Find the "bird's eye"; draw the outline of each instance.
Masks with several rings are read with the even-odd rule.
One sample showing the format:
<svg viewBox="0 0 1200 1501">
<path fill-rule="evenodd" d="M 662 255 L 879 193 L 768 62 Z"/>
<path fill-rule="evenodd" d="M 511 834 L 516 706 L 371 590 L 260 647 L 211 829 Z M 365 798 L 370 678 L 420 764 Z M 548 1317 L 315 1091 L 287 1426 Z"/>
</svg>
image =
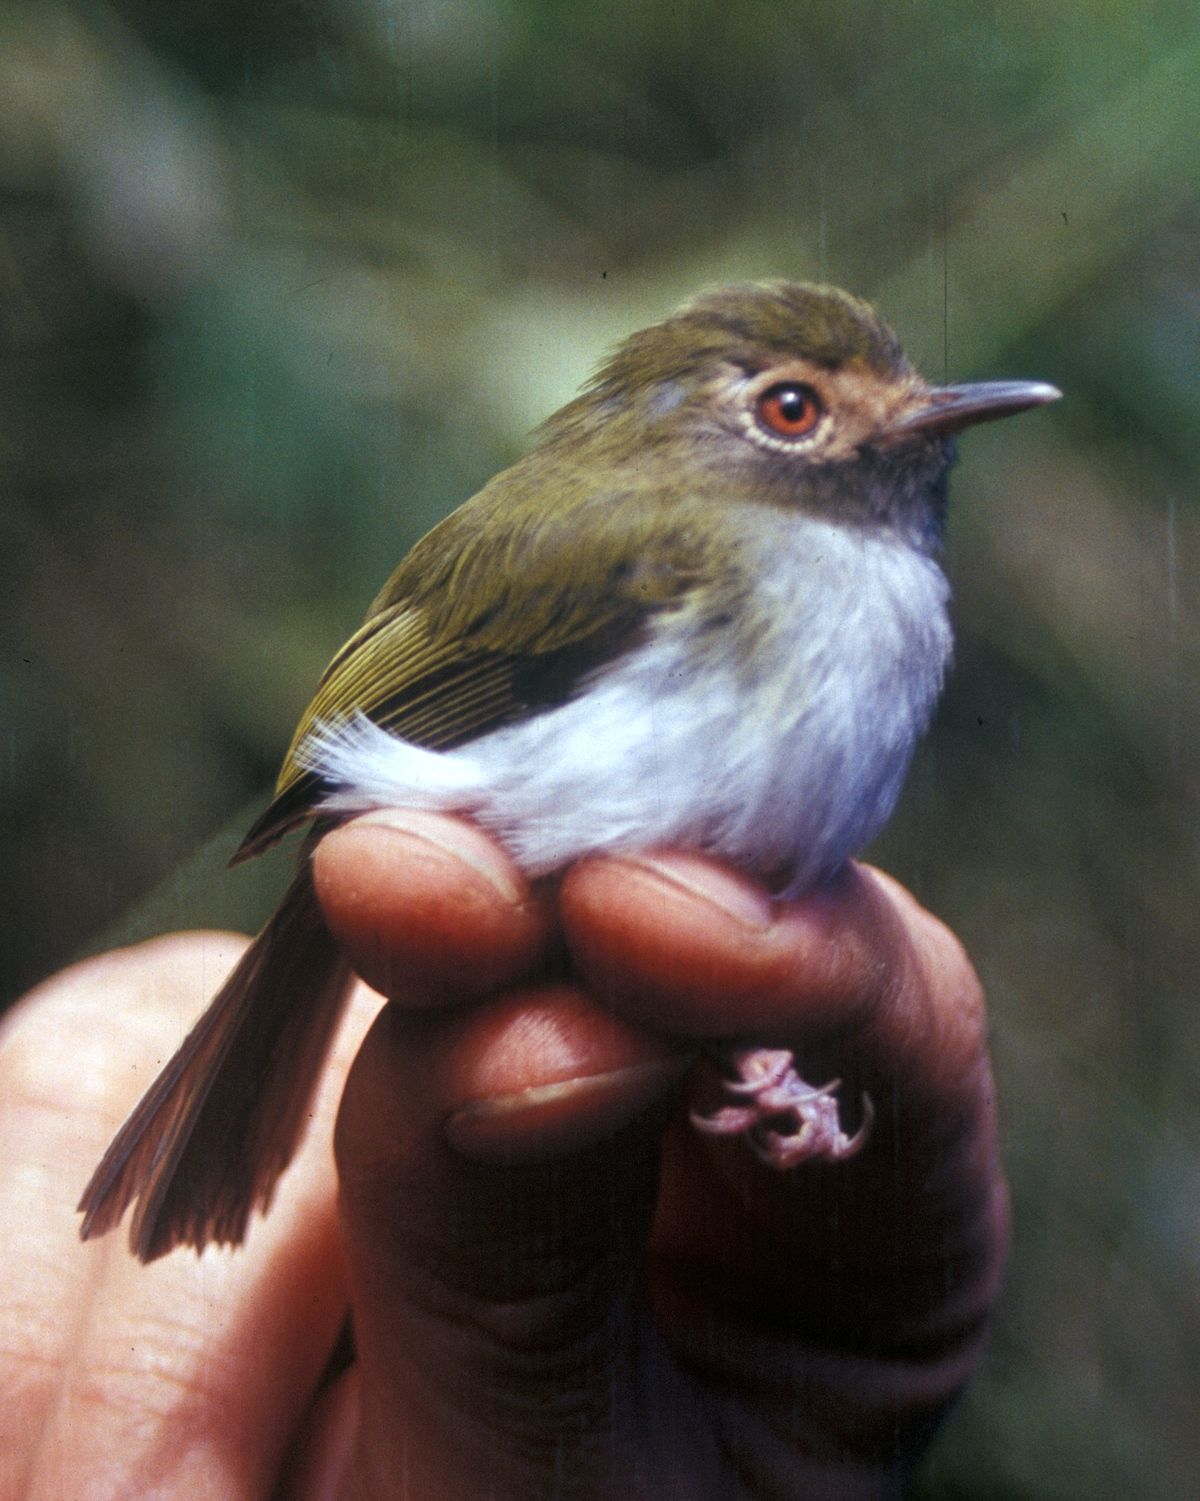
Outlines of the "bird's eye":
<svg viewBox="0 0 1200 1501">
<path fill-rule="evenodd" d="M 760 426 L 771 435 L 787 439 L 800 439 L 812 434 L 824 413 L 824 407 L 816 392 L 808 385 L 793 381 L 775 383 L 760 394 L 755 402 L 755 416 Z"/>
</svg>

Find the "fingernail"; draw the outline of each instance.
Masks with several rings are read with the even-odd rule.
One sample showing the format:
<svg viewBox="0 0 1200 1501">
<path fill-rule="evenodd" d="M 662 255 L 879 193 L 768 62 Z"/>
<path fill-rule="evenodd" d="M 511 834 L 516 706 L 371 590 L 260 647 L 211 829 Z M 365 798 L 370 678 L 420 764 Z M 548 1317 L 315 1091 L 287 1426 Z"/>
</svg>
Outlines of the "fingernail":
<svg viewBox="0 0 1200 1501">
<path fill-rule="evenodd" d="M 582 1076 L 465 1102 L 448 1115 L 443 1126 L 450 1145 L 465 1155 L 480 1160 L 511 1158 L 526 1160 L 561 1155 L 613 1131 L 630 1120 L 680 1078 L 692 1062 L 689 1056 L 653 1060 L 593 1075 Z"/>
<path fill-rule="evenodd" d="M 713 908 L 742 926 L 758 932 L 766 931 L 773 924 L 774 912 L 769 897 L 701 859 L 685 854 L 672 854 L 665 858 L 640 853 L 636 855 L 617 857 L 621 864 L 641 870 Z"/>
<path fill-rule="evenodd" d="M 519 904 L 526 899 L 527 893 L 512 867 L 486 834 L 469 824 L 440 815 L 408 809 L 385 808 L 371 811 L 355 819 L 349 828 L 377 827 L 391 830 L 460 861 L 486 880 L 508 903 Z"/>
</svg>

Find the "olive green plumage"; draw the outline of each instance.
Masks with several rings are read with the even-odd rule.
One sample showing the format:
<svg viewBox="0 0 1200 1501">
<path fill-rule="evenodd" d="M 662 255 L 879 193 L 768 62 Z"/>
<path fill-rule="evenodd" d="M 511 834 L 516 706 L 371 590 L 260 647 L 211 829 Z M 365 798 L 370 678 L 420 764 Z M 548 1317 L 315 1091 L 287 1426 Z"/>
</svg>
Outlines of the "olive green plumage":
<svg viewBox="0 0 1200 1501">
<path fill-rule="evenodd" d="M 681 604 L 699 580 L 722 580 L 706 604 L 713 621 L 755 623 L 739 609 L 752 589 L 737 567 L 737 525 L 724 525 L 732 485 L 764 504 L 805 505 L 773 457 L 750 450 L 740 458 L 756 472 L 732 474 L 726 445 L 714 445 L 707 463 L 704 439 L 710 408 L 696 398 L 719 373 L 734 367 L 751 374 L 790 354 L 829 369 L 861 367 L 864 374 L 895 382 L 912 374 L 893 333 L 869 305 L 836 288 L 780 283 L 728 287 L 700 295 L 670 318 L 630 336 L 599 369 L 583 393 L 541 425 L 534 450 L 418 542 L 373 601 L 365 623 L 330 663 L 293 737 L 271 805 L 249 831 L 235 859 L 254 855 L 311 815 L 322 789 L 302 755 L 312 730 L 362 713 L 406 740 L 431 749 L 448 749 L 570 697 L 592 672 L 636 644 L 655 613 Z M 836 511 L 841 490 L 852 509 L 871 490 L 832 464 L 806 473 L 812 510 Z"/>
<path fill-rule="evenodd" d="M 607 387 L 643 389 L 659 381 L 700 371 L 716 357 L 758 368 L 781 355 L 798 354 L 829 370 L 856 363 L 880 376 L 893 379 L 911 368 L 894 333 L 870 304 L 835 287 L 781 281 L 723 286 L 700 294 L 667 319 L 631 335 L 600 368 L 588 391 L 605 391 Z M 550 419 L 549 427 L 572 410 L 570 405 Z"/>
</svg>

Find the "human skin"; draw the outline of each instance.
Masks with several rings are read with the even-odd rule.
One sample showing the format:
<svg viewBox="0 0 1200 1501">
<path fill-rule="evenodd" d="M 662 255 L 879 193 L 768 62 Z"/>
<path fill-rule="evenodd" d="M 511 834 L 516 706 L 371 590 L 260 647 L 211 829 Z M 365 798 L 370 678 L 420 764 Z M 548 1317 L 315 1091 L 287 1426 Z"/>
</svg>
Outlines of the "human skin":
<svg viewBox="0 0 1200 1501">
<path fill-rule="evenodd" d="M 84 1245 L 72 1205 L 113 1131 L 245 943 L 217 933 L 184 933 L 87 961 L 51 979 L 23 1001 L 0 1032 L 0 1233 L 7 1242 L 0 1311 L 0 1501 L 140 1497 L 267 1501 L 442 1501 L 843 1498 L 887 1496 L 975 1365 L 1003 1263 L 1007 1226 L 980 986 L 956 939 L 886 875 L 856 864 L 823 890 L 781 905 L 748 879 L 692 854 L 592 859 L 532 889 L 495 845 L 463 821 L 391 812 L 352 822 L 321 841 L 314 875 L 327 920 L 362 976 L 394 1001 L 357 986 L 314 1106 L 312 1126 L 270 1209 L 240 1250 L 179 1251 L 143 1268 L 118 1233 Z M 871 1137 L 855 1159 L 775 1173 L 734 1143 L 696 1134 L 686 1117 L 704 1087 L 697 1040 L 739 1036 L 794 1045 L 807 1078 L 841 1074 L 848 1108 L 865 1092 L 876 1107 Z M 352 1309 L 356 1357 L 334 1374 L 329 1356 Z"/>
</svg>

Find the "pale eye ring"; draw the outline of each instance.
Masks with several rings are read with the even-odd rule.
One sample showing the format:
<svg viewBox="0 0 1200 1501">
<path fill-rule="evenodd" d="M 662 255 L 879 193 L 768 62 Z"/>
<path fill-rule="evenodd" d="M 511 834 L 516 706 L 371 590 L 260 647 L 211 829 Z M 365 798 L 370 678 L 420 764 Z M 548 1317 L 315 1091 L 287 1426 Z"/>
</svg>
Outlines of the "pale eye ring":
<svg viewBox="0 0 1200 1501">
<path fill-rule="evenodd" d="M 808 384 L 794 380 L 783 380 L 770 385 L 755 398 L 754 415 L 759 427 L 772 438 L 794 441 L 808 438 L 815 432 L 825 412 L 824 406 L 816 391 Z"/>
</svg>

